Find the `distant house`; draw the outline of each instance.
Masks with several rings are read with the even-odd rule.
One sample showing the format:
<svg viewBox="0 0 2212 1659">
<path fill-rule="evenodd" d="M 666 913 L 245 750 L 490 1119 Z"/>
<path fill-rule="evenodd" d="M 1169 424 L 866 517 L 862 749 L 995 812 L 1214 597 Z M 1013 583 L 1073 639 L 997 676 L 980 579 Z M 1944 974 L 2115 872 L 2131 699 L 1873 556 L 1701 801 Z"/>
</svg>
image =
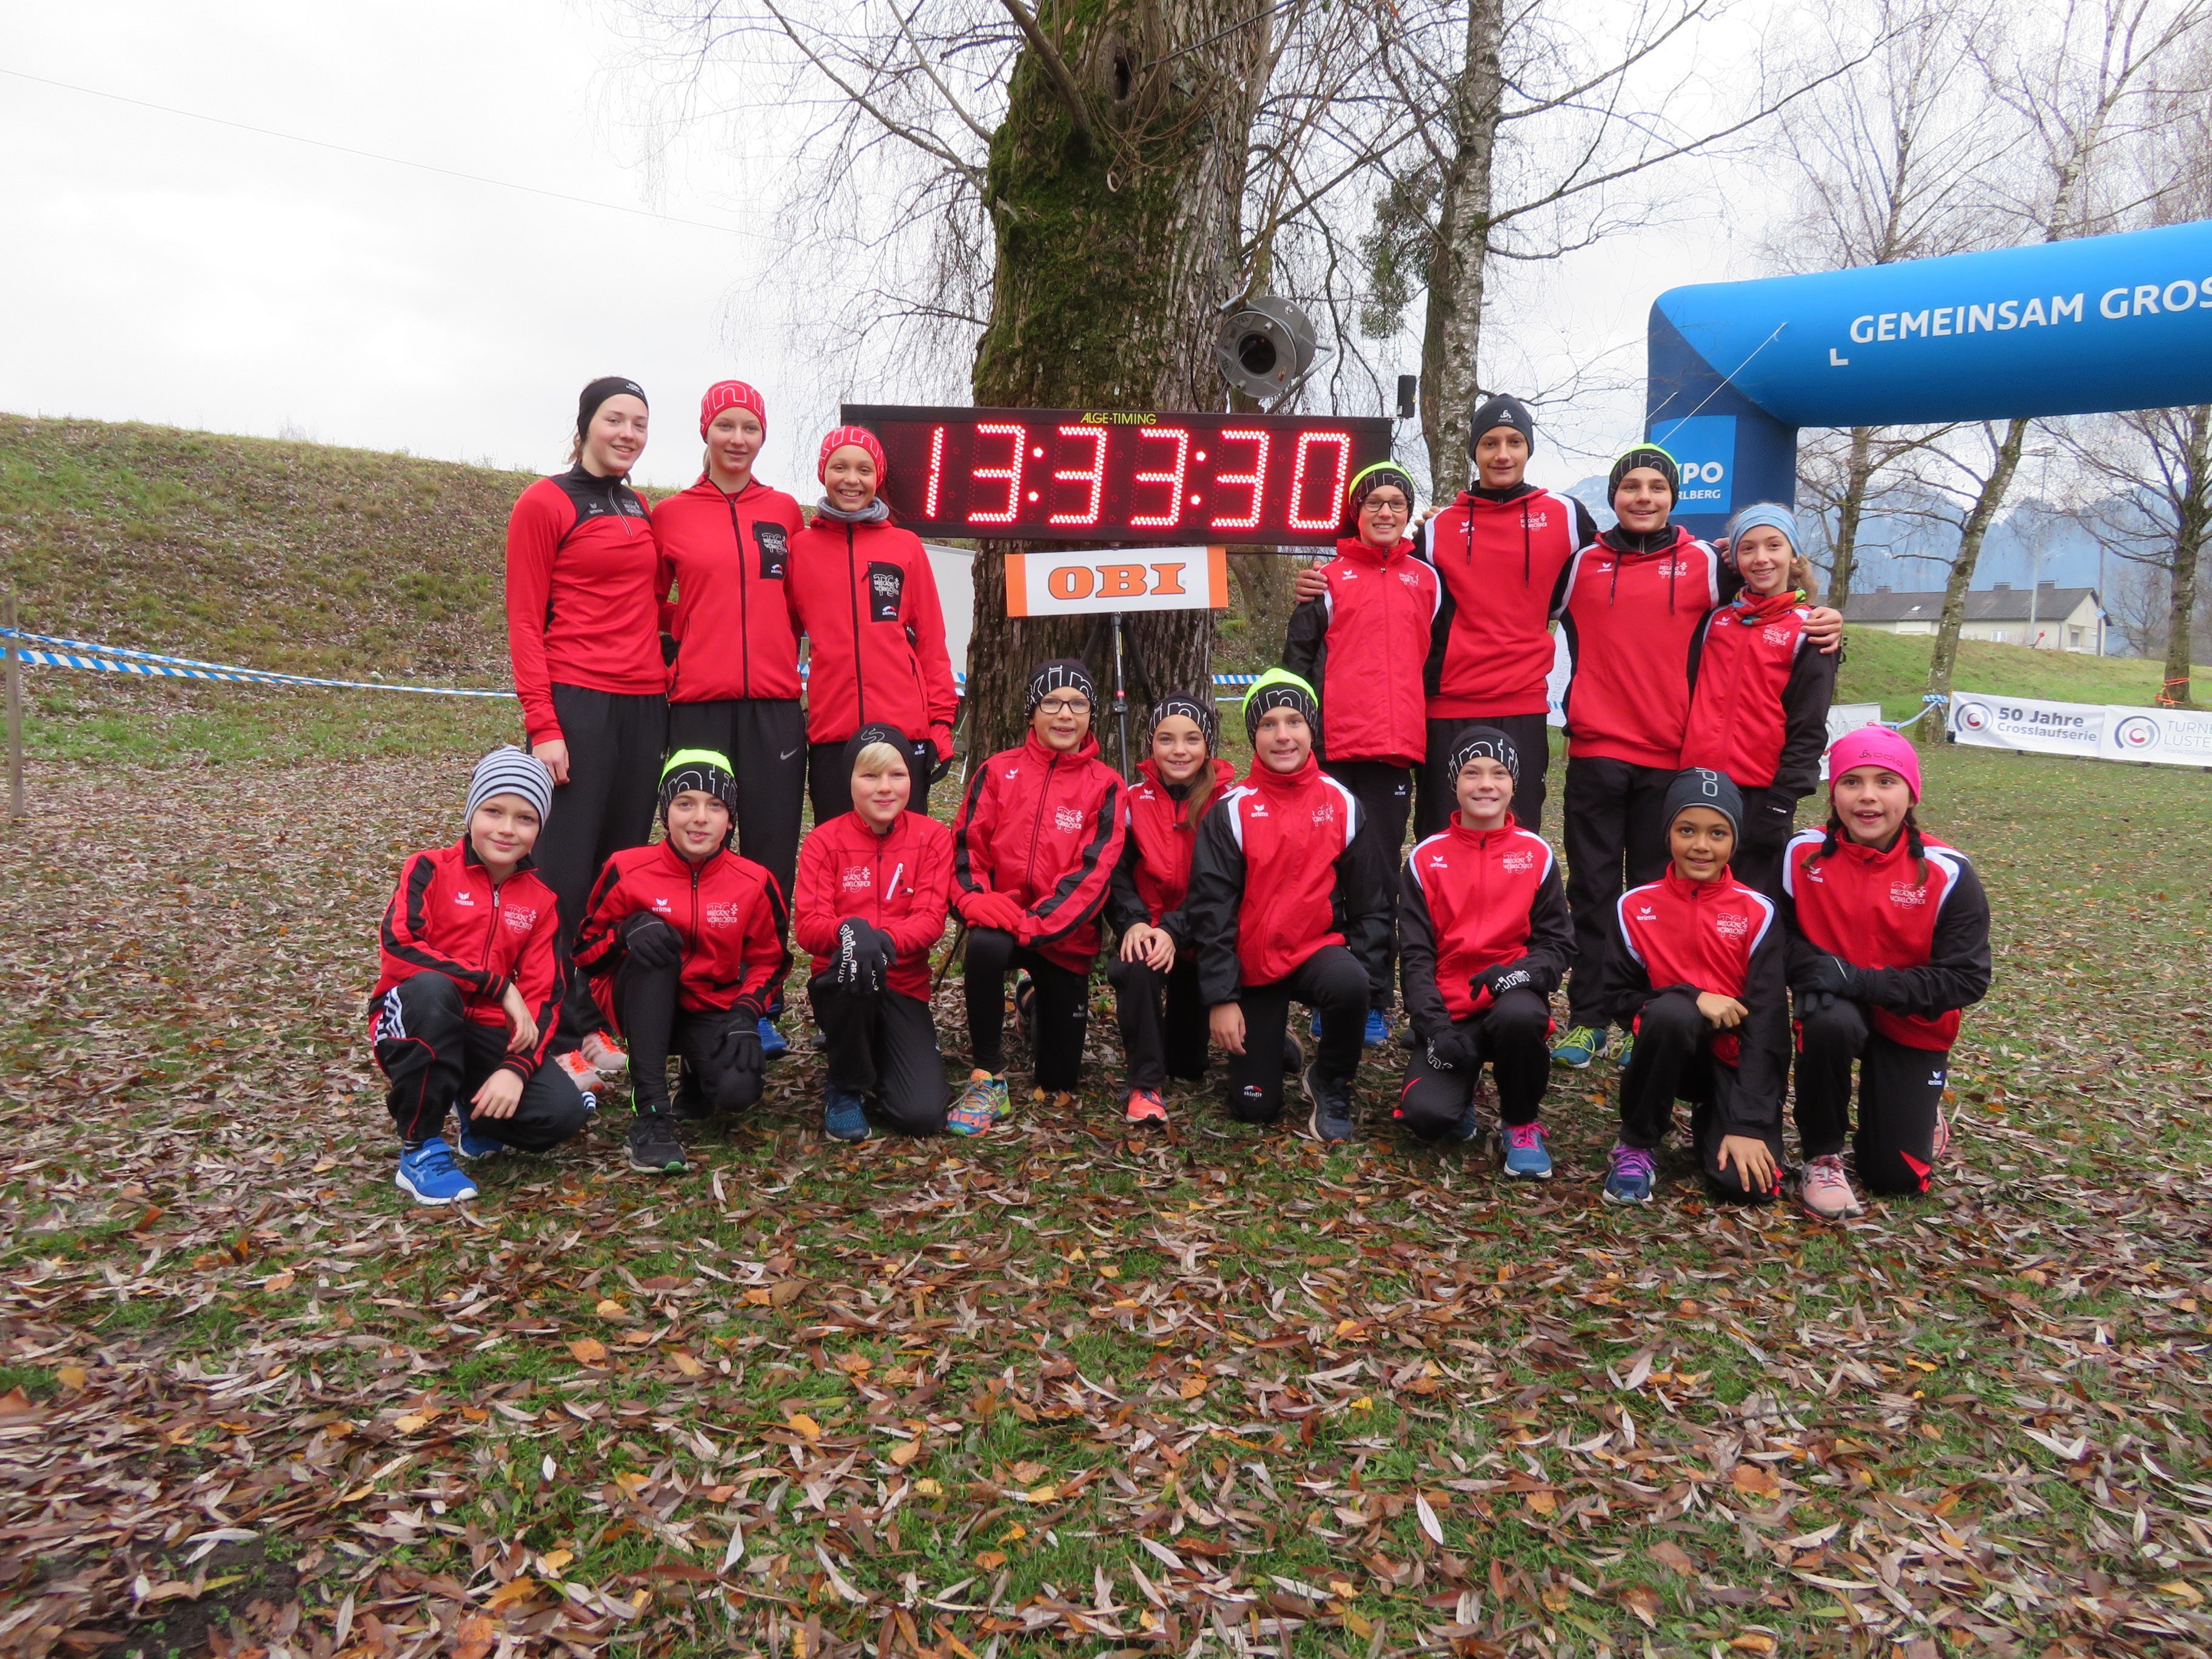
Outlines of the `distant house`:
<svg viewBox="0 0 2212 1659">
<path fill-rule="evenodd" d="M 2101 655 L 2105 652 L 2106 620 L 2097 591 L 2088 587 L 2062 587 L 2044 581 L 2030 590 L 2000 583 L 1987 590 L 1968 591 L 1960 634 L 1964 639 Z M 1896 592 L 1886 586 L 1851 594 L 1845 618 L 1850 625 L 1902 635 L 1935 635 L 1941 621 L 1945 595 L 1940 592 Z"/>
</svg>

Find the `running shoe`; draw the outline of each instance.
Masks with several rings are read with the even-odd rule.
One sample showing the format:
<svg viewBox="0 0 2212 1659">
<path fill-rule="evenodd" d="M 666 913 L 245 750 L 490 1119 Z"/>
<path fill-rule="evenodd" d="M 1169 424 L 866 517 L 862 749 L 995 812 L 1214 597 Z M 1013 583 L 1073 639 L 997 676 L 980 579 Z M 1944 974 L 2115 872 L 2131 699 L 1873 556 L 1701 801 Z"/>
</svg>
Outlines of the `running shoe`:
<svg viewBox="0 0 2212 1659">
<path fill-rule="evenodd" d="M 1611 1152 L 1607 1173 L 1601 1196 L 1606 1202 L 1622 1205 L 1645 1205 L 1652 1200 L 1656 1169 L 1656 1153 L 1617 1142 Z"/>
<path fill-rule="evenodd" d="M 1005 1078 L 976 1069 L 948 1114 L 947 1127 L 951 1133 L 971 1137 L 986 1132 L 1007 1115 L 1009 1105 L 1008 1090 Z"/>
<path fill-rule="evenodd" d="M 1346 1085 L 1322 1076 L 1318 1062 L 1306 1069 L 1303 1078 L 1304 1089 L 1311 1104 L 1308 1129 L 1311 1138 L 1327 1144 L 1340 1144 L 1350 1140 L 1354 1135 L 1354 1125 Z"/>
<path fill-rule="evenodd" d="M 638 1113 L 628 1136 L 628 1157 L 630 1168 L 640 1172 L 674 1174 L 684 1172 L 688 1166 L 684 1149 L 675 1133 L 671 1115 L 659 1110 Z"/>
<path fill-rule="evenodd" d="M 1168 1115 L 1161 1091 L 1154 1089 L 1133 1089 L 1128 1095 L 1125 1111 L 1126 1121 L 1132 1125 L 1165 1124 Z"/>
<path fill-rule="evenodd" d="M 1944 1159 L 1950 1148 L 1952 1133 L 1947 1115 L 1939 1106 L 1936 1115 L 1931 1155 L 1931 1165 Z"/>
<path fill-rule="evenodd" d="M 1565 1037 L 1552 1051 L 1553 1062 L 1577 1069 L 1583 1068 L 1605 1050 L 1607 1036 L 1602 1028 L 1595 1029 L 1586 1024 L 1577 1024 L 1569 1030 Z"/>
<path fill-rule="evenodd" d="M 1548 1181 L 1553 1175 L 1553 1164 L 1548 1150 L 1547 1135 L 1540 1123 L 1502 1126 L 1499 1142 L 1503 1168 L 1508 1177 L 1523 1180 Z"/>
<path fill-rule="evenodd" d="M 1370 1048 L 1379 1048 L 1387 1042 L 1389 1034 L 1389 1023 L 1381 1009 L 1370 1008 L 1368 1013 L 1364 1035 L 1364 1047 Z"/>
<path fill-rule="evenodd" d="M 402 1150 L 393 1183 L 423 1205 L 441 1206 L 477 1197 L 478 1188 L 454 1163 L 450 1148 L 441 1137 L 430 1137 L 417 1146 Z"/>
<path fill-rule="evenodd" d="M 507 1150 L 506 1144 L 494 1136 L 477 1128 L 471 1115 L 464 1106 L 456 1112 L 459 1126 L 456 1151 L 463 1160 L 479 1161 L 494 1158 Z"/>
<path fill-rule="evenodd" d="M 1862 1215 L 1863 1209 L 1849 1182 L 1840 1155 L 1832 1153 L 1808 1160 L 1802 1170 L 1797 1194 L 1801 1206 L 1808 1213 L 1820 1219 L 1833 1221 Z"/>
<path fill-rule="evenodd" d="M 581 1096 L 587 1113 L 594 1113 L 599 1109 L 599 1096 L 605 1085 L 600 1075 L 578 1051 L 571 1050 L 553 1057 L 553 1063 L 568 1074 Z"/>
<path fill-rule="evenodd" d="M 586 1063 L 604 1079 L 610 1078 L 626 1071 L 629 1066 L 627 1053 L 612 1036 L 605 1033 L 596 1031 L 586 1036 L 577 1051 Z"/>
<path fill-rule="evenodd" d="M 1636 1038 L 1633 1031 L 1624 1032 L 1613 1057 L 1616 1066 L 1624 1071 L 1627 1068 L 1633 1053 Z"/>
<path fill-rule="evenodd" d="M 826 1091 L 824 1129 L 828 1135 L 842 1141 L 858 1143 L 868 1139 L 872 1132 L 866 1113 L 863 1097 L 858 1094 L 832 1087 Z"/>
<path fill-rule="evenodd" d="M 788 1053 L 790 1047 L 789 1041 L 771 1016 L 763 1015 L 758 1021 L 757 1030 L 764 1060 L 775 1060 Z"/>
</svg>

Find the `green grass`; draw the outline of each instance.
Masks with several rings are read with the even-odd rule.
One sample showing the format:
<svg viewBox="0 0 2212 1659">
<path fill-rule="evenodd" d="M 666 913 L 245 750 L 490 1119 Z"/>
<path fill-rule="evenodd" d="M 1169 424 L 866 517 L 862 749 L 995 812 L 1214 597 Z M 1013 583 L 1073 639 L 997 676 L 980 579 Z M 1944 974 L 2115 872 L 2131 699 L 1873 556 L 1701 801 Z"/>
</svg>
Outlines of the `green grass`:
<svg viewBox="0 0 2212 1659">
<path fill-rule="evenodd" d="M 2057 701 L 2148 706 L 2154 702 L 2163 683 L 2163 663 L 2145 659 L 2037 650 L 2028 647 L 1961 641 L 1953 682 L 1956 690 Z M 1886 720 L 1904 720 L 1920 709 L 1934 640 L 1856 628 L 1847 629 L 1846 659 L 1838 675 L 1835 700 L 1839 702 L 1881 702 Z M 2196 676 L 2212 676 L 2212 668 L 2198 668 Z M 2196 682 L 2212 686 L 2212 678 L 2201 678 Z"/>
</svg>

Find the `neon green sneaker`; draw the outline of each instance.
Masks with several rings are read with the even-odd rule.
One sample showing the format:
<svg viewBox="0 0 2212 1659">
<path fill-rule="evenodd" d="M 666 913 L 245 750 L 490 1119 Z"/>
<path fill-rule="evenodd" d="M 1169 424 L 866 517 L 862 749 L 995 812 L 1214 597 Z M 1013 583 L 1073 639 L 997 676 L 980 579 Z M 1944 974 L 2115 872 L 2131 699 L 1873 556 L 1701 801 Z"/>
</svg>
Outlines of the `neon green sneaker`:
<svg viewBox="0 0 2212 1659">
<path fill-rule="evenodd" d="M 1576 1024 L 1551 1052 L 1553 1062 L 1577 1069 L 1585 1068 L 1606 1049 L 1608 1032 L 1605 1028 L 1594 1029 L 1586 1024 Z"/>
</svg>

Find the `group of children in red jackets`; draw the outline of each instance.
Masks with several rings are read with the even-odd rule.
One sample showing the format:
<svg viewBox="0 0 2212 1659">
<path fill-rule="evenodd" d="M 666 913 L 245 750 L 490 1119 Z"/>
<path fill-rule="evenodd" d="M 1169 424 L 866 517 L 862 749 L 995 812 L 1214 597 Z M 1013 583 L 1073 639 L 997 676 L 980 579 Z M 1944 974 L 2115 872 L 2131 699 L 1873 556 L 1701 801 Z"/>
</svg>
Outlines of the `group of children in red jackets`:
<svg viewBox="0 0 2212 1659">
<path fill-rule="evenodd" d="M 1176 692 L 1151 710 L 1149 753 L 1127 782 L 1099 757 L 1097 686 L 1080 661 L 1046 661 L 1030 678 L 1024 741 L 975 764 L 951 827 L 927 815 L 927 787 L 951 739 L 915 616 L 915 552 L 885 538 L 881 447 L 854 428 L 823 445 L 823 506 L 806 528 L 716 471 L 653 514 L 675 529 L 672 685 L 684 691 L 657 780 L 660 838 L 602 859 L 573 934 L 532 854 L 562 805 L 552 758 L 501 749 L 477 766 L 459 842 L 410 858 L 386 914 L 371 1034 L 403 1146 L 396 1182 L 424 1203 L 475 1195 L 454 1160 L 546 1147 L 578 1131 L 625 1060 L 636 1109 L 629 1158 L 641 1170 L 685 1167 L 677 1124 L 758 1102 L 794 939 L 826 1060 L 823 1127 L 831 1137 L 988 1132 L 1012 1111 L 1003 1030 L 1009 999 L 1031 1050 L 1036 1106 L 1070 1107 L 1082 1070 L 1094 965 L 1105 954 L 1126 1056 L 1127 1122 L 1163 1122 L 1169 1079 L 1200 1080 L 1217 1048 L 1234 1117 L 1277 1121 L 1295 1074 L 1310 1133 L 1328 1144 L 1353 1136 L 1353 1073 L 1401 994 L 1409 1057 L 1395 1115 L 1412 1133 L 1447 1144 L 1478 1137 L 1493 1079 L 1498 1155 L 1510 1176 L 1553 1173 L 1540 1109 L 1553 1063 L 1587 1065 L 1617 1024 L 1627 1036 L 1607 1199 L 1647 1202 L 1678 1099 L 1708 1191 L 1724 1200 L 1763 1201 L 1783 1190 L 1782 1109 L 1796 1050 L 1801 1202 L 1829 1218 L 1858 1208 L 1843 1161 L 1856 1063 L 1858 1177 L 1877 1193 L 1924 1191 L 1945 1135 L 1939 1103 L 1960 1012 L 1989 985 L 1988 908 L 1970 863 L 1918 829 L 1919 770 L 1911 744 L 1881 726 L 1848 734 L 1829 750 L 1832 812 L 1820 830 L 1790 834 L 1821 755 L 1838 619 L 1808 603 L 1793 518 L 1772 506 L 1740 514 L 1728 557 L 1669 522 L 1677 478 L 1665 451 L 1639 445 L 1613 469 L 1617 527 L 1599 534 L 1578 503 L 1524 485 L 1534 424 L 1510 398 L 1476 410 L 1474 485 L 1413 540 L 1413 480 L 1387 464 L 1353 481 L 1336 558 L 1303 578 L 1281 667 L 1259 678 L 1242 708 L 1253 763 L 1241 780 L 1223 756 L 1212 698 Z M 785 641 L 816 608 L 842 612 L 872 600 L 892 628 L 838 614 L 815 637 L 812 678 L 836 705 L 806 719 L 814 830 L 735 850 L 744 800 L 799 728 L 780 721 Z M 1565 871 L 1541 834 L 1550 621 L 1573 651 L 1565 811 Z M 952 916 L 961 924 L 971 1071 L 957 1097 L 948 1085 L 931 1004 L 931 957 Z M 532 727 L 592 706 L 525 694 Z M 695 643 L 709 626 L 741 642 L 735 663 Z M 1293 1001 L 1314 1012 L 1312 1060 L 1289 1026 Z M 1555 1049 L 1551 998 L 1566 981 L 1571 1028 Z M 703 525 L 735 553 L 710 572 Z"/>
</svg>

